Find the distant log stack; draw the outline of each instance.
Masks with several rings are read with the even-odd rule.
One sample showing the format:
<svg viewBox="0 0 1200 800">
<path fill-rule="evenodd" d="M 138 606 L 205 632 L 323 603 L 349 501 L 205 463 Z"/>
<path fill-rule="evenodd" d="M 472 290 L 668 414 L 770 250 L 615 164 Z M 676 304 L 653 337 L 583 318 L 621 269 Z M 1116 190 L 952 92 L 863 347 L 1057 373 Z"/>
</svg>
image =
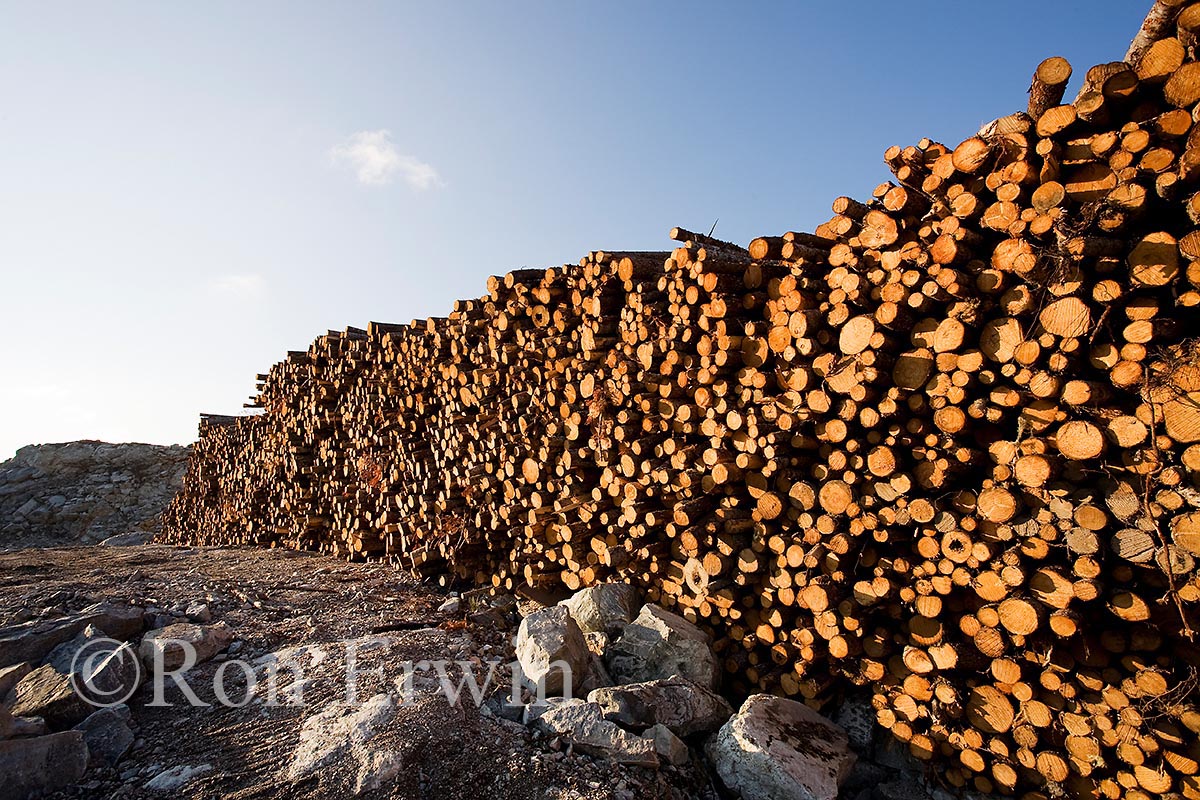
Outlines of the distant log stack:
<svg viewBox="0 0 1200 800">
<path fill-rule="evenodd" d="M 1195 59 L 1200 3 L 1157 1 L 1126 61 L 1090 69 L 1076 103 L 1061 105 L 1071 65 L 1051 58 L 1037 68 L 1027 112 L 1002 117 L 954 148 L 927 140 L 884 154 L 894 176 L 865 203 L 842 197 L 816 232 L 763 237 L 742 247 L 676 228 L 670 253 L 592 253 L 575 265 L 490 278 L 486 297 L 458 302 L 448 318 L 331 332 L 261 375 L 255 418 L 204 418 L 185 489 L 165 515 L 168 541 L 314 548 L 352 558 L 390 557 L 419 572 L 512 590 L 522 585 L 579 587 L 603 580 L 627 581 L 715 633 L 733 693 L 765 689 L 823 704 L 853 684 L 872 688 L 878 720 L 919 757 L 938 761 L 949 784 L 1034 798 L 1200 796 L 1200 653 L 1193 638 L 1200 625 L 1200 143 L 1200 64 Z"/>
</svg>

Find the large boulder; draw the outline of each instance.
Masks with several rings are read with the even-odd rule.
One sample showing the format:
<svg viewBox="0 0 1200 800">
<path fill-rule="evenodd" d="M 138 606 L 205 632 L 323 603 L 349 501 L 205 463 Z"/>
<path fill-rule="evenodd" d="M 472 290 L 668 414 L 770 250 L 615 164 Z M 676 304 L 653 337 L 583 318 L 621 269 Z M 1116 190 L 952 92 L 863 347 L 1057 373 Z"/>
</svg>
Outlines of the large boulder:
<svg viewBox="0 0 1200 800">
<path fill-rule="evenodd" d="M 544 681 L 547 693 L 558 694 L 569 688 L 572 692 L 580 686 L 589 671 L 591 655 L 581 630 L 564 606 L 552 606 L 535 612 L 524 618 L 519 628 L 516 643 L 516 654 L 524 675 L 530 680 L 539 684 Z M 564 667 L 570 684 L 564 683 Z"/>
<path fill-rule="evenodd" d="M 289 778 L 296 782 L 314 773 L 329 772 L 325 766 L 335 763 L 339 765 L 354 765 L 353 782 L 344 784 L 343 792 L 354 796 L 377 789 L 396 778 L 407 766 L 404 748 L 394 748 L 376 741 L 401 713 L 424 714 L 423 704 L 432 701 L 427 699 L 411 704 L 400 705 L 387 694 L 378 694 L 359 706 L 335 705 L 305 720 L 300 733 L 300 740 L 288 771 Z"/>
<path fill-rule="evenodd" d="M 43 735 L 48 732 L 45 721 L 40 718 L 15 717 L 4 707 L 0 705 L 0 741 L 12 738 Z"/>
<path fill-rule="evenodd" d="M 111 653 L 120 644 L 108 638 L 106 634 L 97 627 L 89 624 L 78 634 L 70 640 L 58 645 L 50 651 L 43 663 L 51 665 L 59 672 L 65 674 L 70 674 L 74 663 L 78 654 L 86 649 L 89 654 L 94 650 L 103 650 Z"/>
<path fill-rule="evenodd" d="M 711 639 L 705 632 L 683 618 L 653 604 L 646 604 L 633 622 L 626 626 L 620 637 L 609 646 L 606 654 L 611 675 L 620 683 L 636 683 L 668 678 L 679 675 L 710 689 L 715 689 L 718 685 L 721 673 L 720 666 L 711 648 Z"/>
<path fill-rule="evenodd" d="M 581 696 L 585 695 L 599 688 L 612 686 L 614 682 L 601 658 L 591 654 L 583 679 L 577 682 L 576 688 Z"/>
<path fill-rule="evenodd" d="M 24 662 L 38 663 L 42 661 L 52 649 L 73 638 L 90 625 L 94 626 L 107 636 L 122 641 L 132 638 L 142 631 L 143 610 L 137 607 L 104 601 L 90 606 L 77 614 L 50 621 L 22 623 L 0 629 L 0 668 Z"/>
<path fill-rule="evenodd" d="M 195 656 L 194 666 L 207 661 L 227 647 L 233 641 L 234 633 L 223 621 L 214 625 L 203 625 L 188 623 L 176 623 L 149 632 L 143 637 L 140 647 L 140 654 L 148 669 L 153 669 L 160 658 L 164 669 L 168 671 L 179 670 L 186 662 L 190 650 Z"/>
<path fill-rule="evenodd" d="M 144 675 L 138 655 L 132 644 L 125 642 L 114 648 L 94 645 L 78 653 L 71 676 L 73 687 L 77 693 L 94 706 L 109 706 L 129 700 L 140 685 Z M 112 646 L 112 641 L 103 644 Z"/>
<path fill-rule="evenodd" d="M 32 665 L 26 662 L 20 663 L 0 668 L 0 702 L 2 702 L 20 680 L 32 670 Z"/>
<path fill-rule="evenodd" d="M 39 662 L 56 646 L 69 640 L 82 630 L 88 623 L 73 617 L 47 621 L 22 623 L 0 628 L 0 665 L 5 667 L 23 662 Z"/>
<path fill-rule="evenodd" d="M 97 627 L 89 625 L 75 638 L 58 646 L 48 655 L 43 668 L 48 667 L 68 679 L 71 689 L 81 698 L 94 706 L 109 705 L 127 700 L 139 686 L 142 673 L 138 657 L 133 645 L 109 638 Z M 57 681 L 46 672 L 42 677 L 44 686 L 57 685 Z M 51 718 L 54 727 L 62 727 L 60 719 Z"/>
<path fill-rule="evenodd" d="M 639 592 L 632 586 L 621 583 L 605 583 L 583 589 L 561 603 L 585 633 L 605 633 L 612 637 L 619 636 L 621 632 L 637 615 L 640 602 Z"/>
<path fill-rule="evenodd" d="M 717 729 L 733 715 L 733 709 L 725 699 L 711 690 L 679 676 L 665 679 L 596 689 L 588 694 L 587 700 L 601 705 L 606 719 L 628 728 L 642 729 L 661 724 L 678 736 L 687 736 L 698 733 L 708 733 Z"/>
<path fill-rule="evenodd" d="M 536 729 L 561 737 L 581 752 L 607 758 L 618 763 L 655 767 L 660 764 L 654 740 L 641 737 L 624 730 L 604 718 L 602 709 L 598 704 L 572 699 L 555 704 L 541 714 L 533 724 Z"/>
<path fill-rule="evenodd" d="M 0 742 L 0 799 L 23 798 L 36 794 L 53 792 L 76 783 L 84 776 L 88 762 L 88 751 L 81 732 L 68 731 L 35 738 L 15 739 Z"/>
<path fill-rule="evenodd" d="M 707 754 L 726 786 L 740 794 L 744 800 L 835 800 L 840 786 L 850 775 L 856 759 L 843 730 L 804 704 L 766 694 L 757 694 L 748 698 L 741 708 L 707 744 Z"/>
<path fill-rule="evenodd" d="M 135 740 L 133 732 L 130 727 L 131 715 L 126 705 L 97 709 L 75 728 L 83 733 L 92 762 L 116 765 L 128 752 Z"/>
<path fill-rule="evenodd" d="M 50 665 L 44 665 L 32 671 L 21 680 L 3 703 L 14 717 L 42 717 L 53 729 L 60 730 L 70 728 L 85 718 L 92 709 L 76 692 L 69 677 L 59 672 Z"/>
<path fill-rule="evenodd" d="M 79 613 L 85 624 L 91 624 L 98 628 L 108 636 L 116 640 L 127 641 L 141 633 L 144 627 L 144 611 L 141 607 L 107 601 L 101 601 L 86 608 Z"/>
</svg>

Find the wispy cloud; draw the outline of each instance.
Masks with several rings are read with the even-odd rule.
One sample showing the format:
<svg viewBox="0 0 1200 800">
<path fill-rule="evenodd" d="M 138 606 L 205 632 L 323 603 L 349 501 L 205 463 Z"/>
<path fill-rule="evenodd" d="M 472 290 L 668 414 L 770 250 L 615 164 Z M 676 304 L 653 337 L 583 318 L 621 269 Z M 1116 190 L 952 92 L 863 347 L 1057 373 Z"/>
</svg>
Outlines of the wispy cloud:
<svg viewBox="0 0 1200 800">
<path fill-rule="evenodd" d="M 260 274 L 231 274 L 218 277 L 210 283 L 210 287 L 213 291 L 239 299 L 249 299 L 259 296 L 266 287 L 266 280 Z"/>
<path fill-rule="evenodd" d="M 398 178 L 415 190 L 424 191 L 440 184 L 441 180 L 435 168 L 415 157 L 398 151 L 391 138 L 391 132 L 387 130 L 358 131 L 330 150 L 332 163 L 347 166 L 353 170 L 359 182 L 368 185 L 387 185 Z"/>
</svg>

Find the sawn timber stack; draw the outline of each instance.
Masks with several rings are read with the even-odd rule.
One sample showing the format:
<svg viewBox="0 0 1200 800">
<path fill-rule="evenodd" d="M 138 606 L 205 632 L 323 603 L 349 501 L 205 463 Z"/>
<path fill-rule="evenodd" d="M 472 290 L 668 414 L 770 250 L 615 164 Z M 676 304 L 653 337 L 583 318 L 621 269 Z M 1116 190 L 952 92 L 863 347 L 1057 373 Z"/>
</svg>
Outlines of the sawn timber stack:
<svg viewBox="0 0 1200 800">
<path fill-rule="evenodd" d="M 1074 103 L 1061 105 L 1071 66 L 1052 58 L 1037 68 L 1027 112 L 1001 118 L 955 148 L 928 140 L 884 154 L 895 177 L 864 203 L 842 196 L 816 232 L 763 237 L 744 248 L 676 228 L 670 252 L 593 252 L 576 264 L 490 278 L 485 297 L 458 302 L 448 317 L 329 333 L 261 375 L 255 417 L 204 417 L 184 489 L 165 515 L 168 541 L 312 548 L 351 557 L 390 557 L 419 572 L 506 589 L 630 581 L 656 601 L 710 628 L 727 665 L 730 692 L 773 691 L 823 704 L 854 685 L 871 687 L 878 720 L 955 786 L 1040 797 L 1200 797 L 1200 653 L 1193 638 L 1200 627 L 1200 153 L 1200 4 L 1158 1 L 1125 61 L 1091 68 Z"/>
</svg>

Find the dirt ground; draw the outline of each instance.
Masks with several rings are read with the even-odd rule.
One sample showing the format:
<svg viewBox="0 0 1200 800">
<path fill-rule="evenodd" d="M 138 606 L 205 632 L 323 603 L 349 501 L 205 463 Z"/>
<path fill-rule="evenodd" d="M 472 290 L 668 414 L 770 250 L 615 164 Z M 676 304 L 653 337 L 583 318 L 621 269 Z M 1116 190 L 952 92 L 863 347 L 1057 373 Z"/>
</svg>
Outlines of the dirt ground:
<svg viewBox="0 0 1200 800">
<path fill-rule="evenodd" d="M 446 595 L 382 564 L 352 564 L 319 555 L 275 550 L 178 548 L 151 544 L 141 547 L 86 547 L 26 550 L 0 554 L 0 625 L 59 616 L 104 599 L 143 605 L 150 616 L 195 603 L 207 604 L 215 622 L 228 623 L 236 637 L 228 652 L 188 672 L 187 683 L 211 707 L 192 708 L 181 691 L 168 682 L 167 707 L 151 707 L 153 688 L 147 683 L 130 701 L 137 740 L 132 751 L 114 768 L 91 766 L 83 782 L 55 797 L 338 798 L 350 795 L 361 756 L 345 751 L 296 781 L 288 775 L 304 720 L 341 702 L 345 692 L 346 641 L 357 642 L 360 699 L 384 690 L 383 679 L 365 673 L 381 667 L 388 680 L 398 676 L 405 660 L 512 660 L 511 640 L 518 618 L 511 607 L 470 600 L 457 614 L 438 610 Z M 698 758 L 689 766 L 652 769 L 618 765 L 573 751 L 561 742 L 534 736 L 526 727 L 492 712 L 510 688 L 502 682 L 488 691 L 495 699 L 481 711 L 468 696 L 455 707 L 433 692 L 434 680 L 419 671 L 415 680 L 419 702 L 404 705 L 394 719 L 359 751 L 397 753 L 401 766 L 393 778 L 359 796 L 410 798 L 574 798 L 603 799 L 719 797 Z M 244 707 L 230 708 L 215 702 L 214 676 L 227 659 L 251 662 L 268 654 L 299 646 L 316 647 L 328 655 L 317 665 L 309 652 L 296 657 L 304 667 L 303 705 L 267 704 L 262 687 Z M 149 779 L 172 766 L 210 767 L 180 789 L 165 793 L 144 788 Z M 223 683 L 234 702 L 244 699 L 246 676 L 230 663 Z M 279 698 L 287 700 L 290 674 L 284 672 Z"/>
</svg>

